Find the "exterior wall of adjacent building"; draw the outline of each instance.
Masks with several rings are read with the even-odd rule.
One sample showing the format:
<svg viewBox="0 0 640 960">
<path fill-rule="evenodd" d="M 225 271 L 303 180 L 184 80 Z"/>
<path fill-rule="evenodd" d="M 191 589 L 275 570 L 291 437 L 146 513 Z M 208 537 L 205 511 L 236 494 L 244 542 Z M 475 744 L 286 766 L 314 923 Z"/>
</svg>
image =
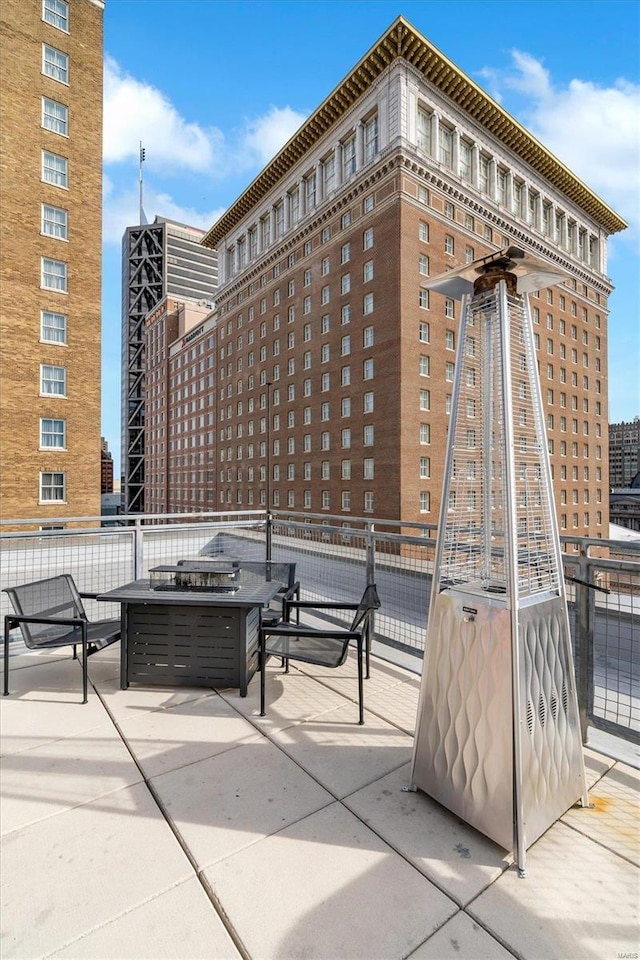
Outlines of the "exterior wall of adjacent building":
<svg viewBox="0 0 640 960">
<path fill-rule="evenodd" d="M 609 424 L 609 456 L 610 484 L 612 488 L 625 488 L 630 487 L 633 480 L 640 472 L 640 418 L 636 418 L 634 421 Z"/>
<path fill-rule="evenodd" d="M 3 196 L 0 229 L 0 342 L 0 439 L 2 468 L 0 474 L 0 511 L 3 519 L 37 518 L 43 526 L 53 517 L 99 515 L 100 509 L 101 457 L 100 422 L 102 96 L 103 74 L 103 0 L 71 0 L 67 2 L 4 0 L 0 6 L 0 174 Z"/>
</svg>

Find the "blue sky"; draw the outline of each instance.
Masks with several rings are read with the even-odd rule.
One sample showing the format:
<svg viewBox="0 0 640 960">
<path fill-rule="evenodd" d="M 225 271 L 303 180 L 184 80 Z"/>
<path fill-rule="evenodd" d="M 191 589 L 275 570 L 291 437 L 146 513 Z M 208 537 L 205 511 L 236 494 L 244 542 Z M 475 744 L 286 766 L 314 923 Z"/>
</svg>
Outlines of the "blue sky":
<svg viewBox="0 0 640 960">
<path fill-rule="evenodd" d="M 120 471 L 120 424 L 121 238 L 126 226 L 138 223 L 138 142 L 145 145 L 145 210 L 149 221 L 158 214 L 208 228 L 397 17 L 401 14 L 506 108 L 631 224 L 628 230 L 610 240 L 608 272 L 617 287 L 610 300 L 609 353 L 610 420 L 615 421 L 640 415 L 640 303 L 639 292 L 640 162 L 639 7 L 635 0 L 521 0 L 517 2 L 486 2 L 482 0 L 440 0 L 400 3 L 377 0 L 238 0 L 107 0 L 105 15 L 105 124 L 104 128 L 103 431 Z"/>
</svg>

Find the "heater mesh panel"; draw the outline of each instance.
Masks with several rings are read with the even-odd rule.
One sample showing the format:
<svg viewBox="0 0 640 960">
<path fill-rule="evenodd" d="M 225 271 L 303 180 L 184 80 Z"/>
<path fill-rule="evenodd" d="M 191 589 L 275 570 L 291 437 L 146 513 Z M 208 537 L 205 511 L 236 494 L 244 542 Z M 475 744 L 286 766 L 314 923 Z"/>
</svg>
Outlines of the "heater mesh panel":
<svg viewBox="0 0 640 960">
<path fill-rule="evenodd" d="M 457 358 L 456 389 L 452 419 L 453 442 L 449 450 L 450 463 L 448 488 L 445 492 L 447 507 L 440 571 L 440 587 L 465 583 L 491 593 L 506 593 L 508 586 L 509 545 L 512 541 L 508 530 L 509 490 L 513 489 L 513 509 L 517 549 L 516 576 L 519 598 L 559 591 L 558 559 L 554 547 L 555 528 L 544 427 L 537 378 L 535 351 L 528 313 L 521 296 L 507 296 L 506 337 L 502 336 L 499 289 L 475 296 L 468 304 L 462 324 Z M 512 462 L 509 454 L 505 416 L 512 416 Z M 511 484 L 507 484 L 507 470 L 513 470 Z"/>
</svg>

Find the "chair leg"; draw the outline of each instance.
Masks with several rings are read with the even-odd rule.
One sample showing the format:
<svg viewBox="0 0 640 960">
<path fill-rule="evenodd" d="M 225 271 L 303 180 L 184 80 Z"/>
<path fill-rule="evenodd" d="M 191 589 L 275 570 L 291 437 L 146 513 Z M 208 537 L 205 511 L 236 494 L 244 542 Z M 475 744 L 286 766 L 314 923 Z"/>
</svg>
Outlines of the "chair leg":
<svg viewBox="0 0 640 960">
<path fill-rule="evenodd" d="M 365 650 L 366 664 L 366 679 L 370 679 L 370 622 L 367 622 L 366 629 L 366 646 Z"/>
<path fill-rule="evenodd" d="M 359 707 L 359 725 L 364 725 L 363 699 L 364 695 L 363 674 L 362 653 L 363 643 L 362 634 L 360 634 L 357 641 L 358 649 L 358 685 Z"/>
<path fill-rule="evenodd" d="M 266 645 L 264 641 L 264 635 L 260 633 L 259 641 L 260 647 L 260 716 L 265 717 L 265 688 L 266 666 Z"/>
<path fill-rule="evenodd" d="M 4 696 L 9 696 L 9 634 L 10 630 L 9 626 L 10 618 L 5 615 L 4 624 Z"/>
<path fill-rule="evenodd" d="M 82 703 L 85 704 L 88 702 L 88 679 L 87 674 L 88 660 L 87 625 L 85 620 L 82 625 L 82 659 L 83 681 L 83 698 Z"/>
</svg>

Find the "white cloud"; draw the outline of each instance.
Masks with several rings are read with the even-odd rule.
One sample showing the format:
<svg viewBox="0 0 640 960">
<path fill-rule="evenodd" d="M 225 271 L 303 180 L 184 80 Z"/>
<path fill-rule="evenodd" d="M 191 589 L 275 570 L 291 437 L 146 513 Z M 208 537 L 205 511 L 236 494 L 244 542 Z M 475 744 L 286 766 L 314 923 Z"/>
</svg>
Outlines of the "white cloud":
<svg viewBox="0 0 640 960">
<path fill-rule="evenodd" d="M 302 124 L 306 118 L 304 114 L 294 111 L 291 107 L 287 106 L 283 108 L 271 107 L 267 114 L 252 121 L 248 121 L 245 128 L 243 139 L 244 143 L 250 154 L 254 154 L 258 162 L 263 165 L 269 161 L 284 145 Z"/>
<path fill-rule="evenodd" d="M 512 53 L 512 70 L 505 72 L 487 70 L 482 73 L 488 79 L 497 99 L 504 99 L 507 90 L 513 90 L 525 98 L 520 118 L 538 139 L 628 221 L 637 223 L 639 214 L 640 120 L 640 86 L 624 79 L 619 79 L 611 86 L 606 87 L 576 78 L 563 86 L 553 82 L 548 70 L 529 54 L 514 49 Z"/>
<path fill-rule="evenodd" d="M 103 242 L 111 244 L 120 244 L 126 227 L 139 224 L 139 192 L 134 189 L 118 191 L 106 175 L 103 182 Z M 144 209 L 148 221 L 152 222 L 156 215 L 172 219 L 185 224 L 208 230 L 224 212 L 224 207 L 208 211 L 202 211 L 190 206 L 178 204 L 167 192 L 154 190 L 152 185 L 145 184 L 144 199 Z"/>
<path fill-rule="evenodd" d="M 205 127 L 185 119 L 162 91 L 124 72 L 115 59 L 106 55 L 104 71 L 104 159 L 106 164 L 138 161 L 140 141 L 146 149 L 148 165 L 166 171 L 186 170 L 196 173 L 206 173 L 219 179 L 242 170 L 258 169 L 270 160 L 287 141 L 306 117 L 289 106 L 281 108 L 272 106 L 264 116 L 248 118 L 240 128 L 227 134 L 216 127 Z"/>
<path fill-rule="evenodd" d="M 178 168 L 201 172 L 211 170 L 216 155 L 224 138 L 219 130 L 212 128 L 206 129 L 195 123 L 186 121 L 161 91 L 123 72 L 115 60 L 107 54 L 105 58 L 104 77 L 104 159 L 106 163 L 114 163 L 138 158 L 140 140 L 152 156 L 155 163 L 166 168 Z"/>
</svg>

